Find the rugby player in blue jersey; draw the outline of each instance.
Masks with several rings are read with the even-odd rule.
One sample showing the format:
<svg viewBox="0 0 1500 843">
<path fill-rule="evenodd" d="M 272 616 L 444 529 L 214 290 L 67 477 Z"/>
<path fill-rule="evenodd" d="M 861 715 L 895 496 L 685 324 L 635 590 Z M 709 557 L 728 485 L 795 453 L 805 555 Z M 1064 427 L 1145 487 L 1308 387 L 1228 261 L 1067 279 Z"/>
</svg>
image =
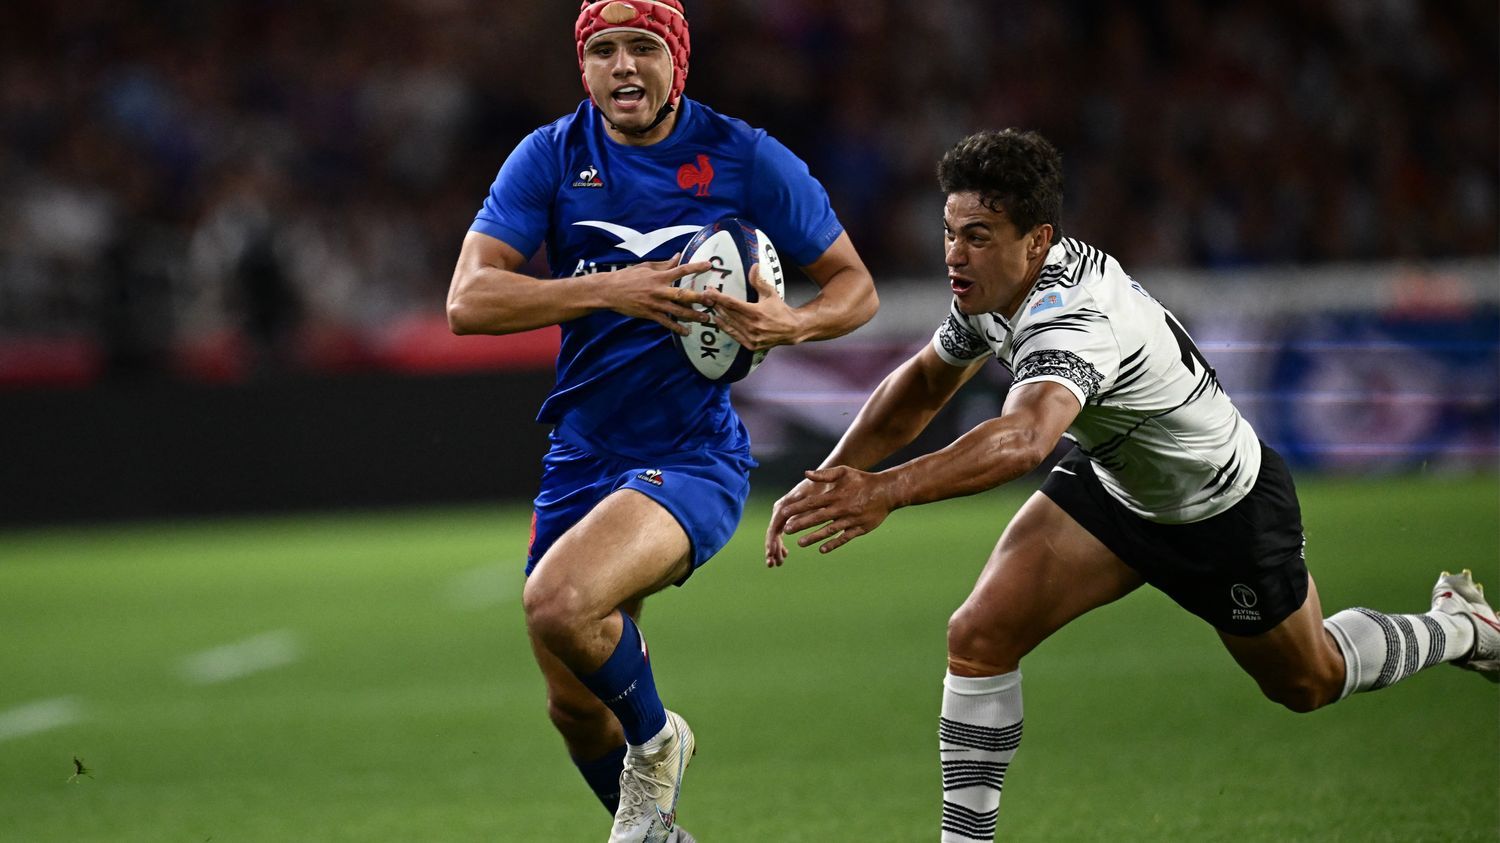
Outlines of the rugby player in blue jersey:
<svg viewBox="0 0 1500 843">
<path fill-rule="evenodd" d="M 769 135 L 682 96 L 690 49 L 687 23 L 679 0 L 605 0 L 583 3 L 574 31 L 587 98 L 575 112 L 529 134 L 506 159 L 462 246 L 449 293 L 447 314 L 454 333 L 504 334 L 557 324 L 562 328 L 556 382 L 537 419 L 553 426 L 536 504 L 523 603 L 533 651 L 547 683 L 549 714 L 586 781 L 615 816 L 610 841 L 691 840 L 675 823 L 677 795 L 695 740 L 685 721 L 662 705 L 636 619 L 646 596 L 685 580 L 728 541 L 740 519 L 752 463 L 746 431 L 729 402 L 728 387 L 699 376 L 675 347 L 671 332 L 688 333 L 679 320 L 703 320 L 690 306 L 703 300 L 715 307 L 719 323 L 741 344 L 755 350 L 841 336 L 871 319 L 878 305 L 872 279 L 835 214 L 824 190 L 798 158 Z M 800 308 L 767 294 L 754 304 L 704 298 L 671 283 L 709 264 L 676 265 L 677 254 L 693 231 L 728 214 L 752 219 L 821 289 Z M 534 278 L 520 271 L 544 242 L 551 278 Z"/>
</svg>

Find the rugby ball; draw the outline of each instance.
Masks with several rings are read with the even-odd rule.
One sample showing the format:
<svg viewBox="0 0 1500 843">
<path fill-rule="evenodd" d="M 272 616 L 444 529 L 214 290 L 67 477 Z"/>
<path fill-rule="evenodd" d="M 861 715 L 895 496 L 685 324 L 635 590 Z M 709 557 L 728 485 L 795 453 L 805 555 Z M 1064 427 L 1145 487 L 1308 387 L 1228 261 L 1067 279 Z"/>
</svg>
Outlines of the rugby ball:
<svg viewBox="0 0 1500 843">
<path fill-rule="evenodd" d="M 683 250 L 681 263 L 707 261 L 713 265 L 709 270 L 680 278 L 675 285 L 699 291 L 714 289 L 742 301 L 757 302 L 760 294 L 747 278 L 751 267 L 759 263 L 761 278 L 770 282 L 779 297 L 784 297 L 784 271 L 778 255 L 768 236 L 750 221 L 730 216 L 707 225 L 695 233 Z M 692 330 L 687 336 L 673 334 L 677 345 L 693 368 L 704 377 L 717 382 L 735 382 L 745 377 L 763 362 L 767 351 L 749 351 L 714 323 L 683 322 Z M 712 314 L 711 308 L 700 304 L 693 309 Z"/>
</svg>

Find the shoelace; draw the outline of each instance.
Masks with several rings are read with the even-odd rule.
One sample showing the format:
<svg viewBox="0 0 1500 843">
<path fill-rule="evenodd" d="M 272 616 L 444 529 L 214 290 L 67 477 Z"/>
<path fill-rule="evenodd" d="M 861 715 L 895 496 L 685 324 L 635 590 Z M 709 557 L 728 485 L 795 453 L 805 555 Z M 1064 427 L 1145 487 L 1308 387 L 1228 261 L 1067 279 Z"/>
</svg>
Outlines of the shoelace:
<svg viewBox="0 0 1500 843">
<path fill-rule="evenodd" d="M 658 778 L 650 773 L 668 766 L 672 756 L 668 754 L 664 760 L 643 768 L 627 767 L 621 779 L 621 806 L 623 810 L 621 818 L 629 822 L 633 822 L 647 815 L 649 807 L 657 805 L 661 795 L 670 789 L 670 784 L 665 778 Z"/>
</svg>

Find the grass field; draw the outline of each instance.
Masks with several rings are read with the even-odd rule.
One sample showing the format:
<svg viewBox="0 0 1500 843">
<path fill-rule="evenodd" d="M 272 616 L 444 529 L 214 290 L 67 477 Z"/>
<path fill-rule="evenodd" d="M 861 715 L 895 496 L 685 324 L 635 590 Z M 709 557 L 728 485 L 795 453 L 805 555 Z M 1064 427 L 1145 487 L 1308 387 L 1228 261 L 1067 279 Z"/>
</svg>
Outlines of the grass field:
<svg viewBox="0 0 1500 843">
<path fill-rule="evenodd" d="M 0 532 L 0 841 L 603 841 L 609 822 L 571 768 L 543 715 L 541 685 L 526 648 L 518 601 L 527 511 L 514 507 Z M 1477 676 L 1444 667 L 1310 715 L 1293 715 L 1263 700 L 1202 624 L 1145 589 L 1082 619 L 1045 644 L 1024 663 L 1027 732 L 1005 789 L 1000 838 L 1009 841 L 1494 841 L 1500 838 L 1500 691 Z M 740 535 L 687 587 L 652 599 L 644 619 L 664 699 L 692 722 L 700 743 L 680 813 L 701 841 L 935 841 L 940 794 L 935 736 L 947 614 L 961 601 L 1020 494 L 997 493 L 898 513 L 878 532 L 825 559 L 798 553 L 783 570 L 765 571 L 757 554 L 768 501 L 752 506 Z M 1500 481 L 1492 476 L 1467 480 L 1303 481 L 1309 559 L 1328 611 L 1354 604 L 1420 612 L 1439 568 L 1471 567 L 1500 593 Z M 73 780 L 75 755 L 91 773 Z"/>
</svg>

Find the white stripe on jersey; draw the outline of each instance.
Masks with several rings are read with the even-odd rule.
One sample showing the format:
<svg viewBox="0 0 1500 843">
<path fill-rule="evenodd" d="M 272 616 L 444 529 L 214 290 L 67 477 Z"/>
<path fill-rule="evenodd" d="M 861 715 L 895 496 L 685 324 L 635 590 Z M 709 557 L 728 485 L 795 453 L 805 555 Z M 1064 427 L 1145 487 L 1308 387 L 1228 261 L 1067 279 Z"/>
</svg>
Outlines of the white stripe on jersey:
<svg viewBox="0 0 1500 843">
<path fill-rule="evenodd" d="M 1015 375 L 1015 385 L 1043 380 L 1060 383 L 1072 390 L 1083 408 L 1067 433 L 1091 460 L 1104 487 L 1128 509 L 1150 520 L 1169 524 L 1198 521 L 1226 511 L 1251 490 L 1259 471 L 1261 454 L 1256 434 L 1219 385 L 1213 371 L 1176 319 L 1126 274 L 1114 258 L 1073 238 L 1065 238 L 1049 250 L 1047 261 L 1018 313 L 1008 319 L 998 314 L 963 315 L 955 303 L 932 340 L 935 351 L 948 363 L 963 367 L 991 353 Z"/>
</svg>

